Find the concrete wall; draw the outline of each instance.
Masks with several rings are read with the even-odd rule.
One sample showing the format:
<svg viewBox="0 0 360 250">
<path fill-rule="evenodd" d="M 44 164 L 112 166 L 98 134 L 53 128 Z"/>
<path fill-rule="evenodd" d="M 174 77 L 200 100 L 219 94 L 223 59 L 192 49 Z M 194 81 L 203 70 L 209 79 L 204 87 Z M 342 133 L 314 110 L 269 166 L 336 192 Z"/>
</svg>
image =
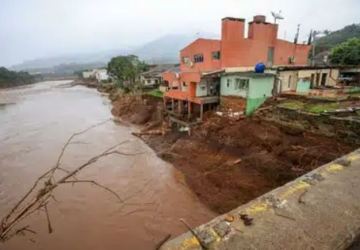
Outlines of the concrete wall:
<svg viewBox="0 0 360 250">
<path fill-rule="evenodd" d="M 252 78 L 250 83 L 246 105 L 246 115 L 250 115 L 259 107 L 265 102 L 267 98 L 272 96 L 272 92 L 274 85 L 274 77 L 265 77 L 263 78 Z"/>
<path fill-rule="evenodd" d="M 310 90 L 310 80 L 304 79 L 299 79 L 299 81 L 297 83 L 296 92 L 299 93 L 303 93 L 305 94 L 309 92 Z"/>
<path fill-rule="evenodd" d="M 204 81 L 203 81 L 198 84 L 197 83 L 196 90 L 196 96 L 199 97 L 203 97 L 208 95 L 208 86 L 206 82 Z"/>
<path fill-rule="evenodd" d="M 220 60 L 212 58 L 212 52 L 220 51 L 221 44 L 220 40 L 209 39 L 205 39 L 199 38 L 180 51 L 180 68 L 182 72 L 190 71 L 193 72 L 206 71 L 210 71 L 215 70 L 220 68 Z M 194 61 L 194 54 L 202 54 L 205 61 L 196 63 Z M 188 58 L 191 62 L 190 64 L 186 64 L 183 59 Z"/>
<path fill-rule="evenodd" d="M 300 80 L 305 78 L 310 79 L 311 79 L 312 74 L 314 77 L 314 82 L 313 87 L 320 86 L 321 82 L 321 79 L 323 74 L 327 74 L 326 79 L 326 86 L 336 86 L 339 75 L 339 70 L 337 69 L 314 69 L 312 70 L 298 70 L 280 71 L 278 74 L 279 79 L 281 80 L 281 92 L 288 91 L 296 91 L 297 89 L 297 84 Z M 320 74 L 319 83 L 316 83 L 316 74 Z"/>
<path fill-rule="evenodd" d="M 300 70 L 298 73 L 298 77 L 301 78 L 311 78 L 311 74 L 315 74 L 315 79 L 318 72 L 320 75 L 320 81 L 321 81 L 322 74 L 326 73 L 327 75 L 326 81 L 326 85 L 331 86 L 335 86 L 339 77 L 339 70 L 337 69 L 319 69 L 315 70 Z M 319 83 L 318 85 L 320 85 L 320 82 Z"/>
<path fill-rule="evenodd" d="M 238 75 L 226 75 L 221 77 L 220 94 L 222 96 L 235 96 L 243 98 L 246 98 L 246 109 L 245 113 L 248 115 L 252 114 L 260 105 L 262 105 L 267 98 L 272 96 L 272 92 L 274 85 L 274 77 L 270 76 L 264 77 L 249 77 Z M 249 79 L 248 89 L 238 89 L 235 87 L 236 83 L 236 79 Z"/>
<path fill-rule="evenodd" d="M 222 20 L 222 29 L 221 52 L 222 57 L 221 62 L 221 68 L 232 67 L 236 67 L 253 66 L 259 62 L 267 63 L 269 48 L 274 48 L 273 60 L 272 65 L 289 65 L 289 57 L 294 57 L 295 61 L 293 65 L 307 65 L 307 56 L 311 46 L 299 44 L 296 45 L 291 42 L 278 39 L 277 38 L 278 25 L 263 21 L 259 22 L 249 22 L 248 38 L 243 37 L 245 21 L 243 20 L 228 18 Z"/>
<path fill-rule="evenodd" d="M 360 175 L 360 149 L 321 167 L 254 200 L 212 220 L 208 223 L 195 228 L 192 233 L 188 232 L 168 242 L 162 246 L 161 250 L 190 250 L 211 249 L 215 250 L 236 249 L 292 249 L 296 250 L 309 249 L 347 249 L 359 239 L 360 233 L 360 187 L 359 183 Z M 252 222 L 245 223 L 245 217 Z"/>
<path fill-rule="evenodd" d="M 296 89 L 296 85 L 298 81 L 298 76 L 297 71 L 282 71 L 278 73 L 278 77 L 280 80 L 280 90 L 281 92 L 288 91 L 295 91 Z"/>
<path fill-rule="evenodd" d="M 230 75 L 228 76 L 222 76 L 221 79 L 220 91 L 220 95 L 225 96 L 236 96 L 245 98 L 247 97 L 248 89 L 236 89 L 235 86 L 236 79 L 250 79 L 247 77 L 243 77 L 234 75 Z"/>
</svg>

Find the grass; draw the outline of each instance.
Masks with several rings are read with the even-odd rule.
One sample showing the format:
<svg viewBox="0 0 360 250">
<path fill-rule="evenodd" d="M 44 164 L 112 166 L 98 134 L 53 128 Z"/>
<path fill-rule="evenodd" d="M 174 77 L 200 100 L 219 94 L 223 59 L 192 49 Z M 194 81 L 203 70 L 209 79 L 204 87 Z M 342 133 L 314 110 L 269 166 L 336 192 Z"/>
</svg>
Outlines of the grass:
<svg viewBox="0 0 360 250">
<path fill-rule="evenodd" d="M 294 100 L 291 100 L 283 102 L 276 106 L 280 107 L 294 110 L 302 110 L 304 107 L 305 103 L 304 103 L 300 101 Z"/>
<path fill-rule="evenodd" d="M 146 93 L 148 95 L 153 96 L 158 98 L 162 98 L 163 96 L 163 92 L 159 91 L 161 90 L 155 89 L 153 90 L 152 90 Z"/>
<path fill-rule="evenodd" d="M 306 105 L 305 107 L 305 111 L 312 113 L 319 114 L 324 112 L 325 111 L 333 111 L 340 108 L 340 106 L 338 102 L 329 102 L 329 103 L 311 104 Z"/>
<path fill-rule="evenodd" d="M 278 107 L 280 107 L 295 110 L 299 110 L 311 113 L 318 114 L 322 113 L 326 111 L 332 111 L 340 108 L 340 103 L 338 102 L 333 102 L 313 103 L 307 103 L 296 100 L 289 100 L 279 104 Z"/>
</svg>

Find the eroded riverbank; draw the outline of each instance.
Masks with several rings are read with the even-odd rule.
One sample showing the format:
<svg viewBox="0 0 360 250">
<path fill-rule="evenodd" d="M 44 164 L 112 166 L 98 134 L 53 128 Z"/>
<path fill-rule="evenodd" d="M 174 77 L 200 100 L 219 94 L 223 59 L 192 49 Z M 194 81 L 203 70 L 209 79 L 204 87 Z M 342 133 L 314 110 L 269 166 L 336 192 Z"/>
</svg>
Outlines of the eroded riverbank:
<svg viewBox="0 0 360 250">
<path fill-rule="evenodd" d="M 263 120 L 259 117 L 248 118 L 236 121 L 211 114 L 206 115 L 204 122 L 192 130 L 192 137 L 182 133 L 171 132 L 156 119 L 160 102 L 146 96 L 142 97 L 120 96 L 113 103 L 113 114 L 135 123 L 144 125 L 143 133 L 140 133 L 142 139 L 157 152 L 160 157 L 171 163 L 185 175 L 186 182 L 197 195 L 201 201 L 214 211 L 218 213 L 225 213 L 320 166 L 356 149 L 356 145 L 346 143 L 338 139 L 324 136 L 304 131 L 294 130 Z"/>
<path fill-rule="evenodd" d="M 131 135 L 135 128 L 109 121 L 79 137 L 74 144 L 69 147 L 63 162 L 63 167 L 70 170 L 112 145 L 125 140 L 129 141 L 120 148 L 127 152 L 142 152 L 138 156 L 112 156 L 104 159 L 82 172 L 79 176 L 88 179 L 93 179 L 117 192 L 121 197 L 129 198 L 128 205 L 124 206 L 106 192 L 91 185 L 81 184 L 60 187 L 55 193 L 56 201 L 50 203 L 49 210 L 54 232 L 48 235 L 45 214 L 40 211 L 23 222 L 30 225 L 38 234 L 14 238 L 4 245 L 0 245 L 0 249 L 52 249 L 56 250 L 69 249 L 152 249 L 168 234 L 176 235 L 188 230 L 178 221 L 182 217 L 193 226 L 206 222 L 216 215 L 203 205 L 184 183 L 182 175 L 169 164 L 158 158 L 154 152 L 141 140 Z M 99 94 L 96 90 L 78 86 L 72 88 L 68 81 L 54 83 L 42 83 L 17 90 L 9 90 L 1 91 L 0 97 L 4 104 L 0 108 L 0 214 L 6 213 L 41 174 L 54 164 L 61 148 L 70 135 L 112 117 L 110 112 L 111 106 L 107 97 Z"/>
</svg>

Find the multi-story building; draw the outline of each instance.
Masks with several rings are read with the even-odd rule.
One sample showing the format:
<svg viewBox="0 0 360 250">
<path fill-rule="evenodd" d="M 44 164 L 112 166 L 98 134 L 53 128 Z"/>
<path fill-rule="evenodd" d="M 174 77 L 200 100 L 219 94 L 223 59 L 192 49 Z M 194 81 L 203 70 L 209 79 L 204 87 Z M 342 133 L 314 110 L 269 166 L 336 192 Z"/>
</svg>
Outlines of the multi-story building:
<svg viewBox="0 0 360 250">
<path fill-rule="evenodd" d="M 265 16 L 257 15 L 248 25 L 248 34 L 245 38 L 245 19 L 227 17 L 222 19 L 221 36 L 219 40 L 199 38 L 180 51 L 180 73 L 176 74 L 176 87 L 165 93 L 164 98 L 165 103 L 172 101 L 172 107 L 178 106 L 178 110 L 184 110 L 185 105 L 189 117 L 196 104 L 200 105 L 200 110 L 202 114 L 204 104 L 218 103 L 220 90 L 220 77 L 216 73 L 217 71 L 222 72 L 247 71 L 252 70 L 257 63 L 263 63 L 268 66 L 275 67 L 273 66 L 306 65 L 309 50 L 311 46 L 304 44 L 299 44 L 283 40 L 277 38 L 278 28 L 278 24 L 266 22 Z M 174 80 L 174 76 L 168 73 L 162 77 L 169 82 Z"/>
</svg>

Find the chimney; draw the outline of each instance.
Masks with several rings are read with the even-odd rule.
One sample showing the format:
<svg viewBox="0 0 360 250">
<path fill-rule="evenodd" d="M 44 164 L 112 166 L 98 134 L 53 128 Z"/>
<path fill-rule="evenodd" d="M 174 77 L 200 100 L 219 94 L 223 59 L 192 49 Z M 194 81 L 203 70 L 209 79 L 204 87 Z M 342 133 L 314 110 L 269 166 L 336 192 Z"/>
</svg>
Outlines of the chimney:
<svg viewBox="0 0 360 250">
<path fill-rule="evenodd" d="M 226 17 L 222 19 L 222 40 L 225 41 L 238 41 L 244 39 L 245 23 L 245 19 L 240 18 Z"/>
<path fill-rule="evenodd" d="M 262 15 L 257 15 L 253 17 L 253 22 L 258 23 L 266 23 L 266 16 Z"/>
</svg>

